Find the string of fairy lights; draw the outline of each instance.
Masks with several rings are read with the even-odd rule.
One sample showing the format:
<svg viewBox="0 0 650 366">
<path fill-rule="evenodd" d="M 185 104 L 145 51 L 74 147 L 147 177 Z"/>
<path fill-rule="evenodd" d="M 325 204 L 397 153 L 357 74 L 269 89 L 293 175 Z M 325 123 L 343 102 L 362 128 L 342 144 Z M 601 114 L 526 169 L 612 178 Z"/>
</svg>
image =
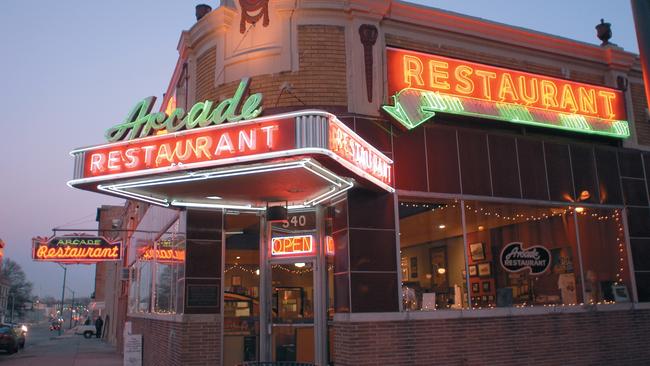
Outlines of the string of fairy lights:
<svg viewBox="0 0 650 366">
<path fill-rule="evenodd" d="M 232 271 L 239 271 L 255 275 L 259 275 L 260 271 L 259 266 L 255 265 L 250 265 L 235 264 L 231 265 L 226 265 L 224 272 L 225 273 Z M 306 266 L 302 268 L 291 268 L 291 265 L 272 264 L 272 269 L 278 269 L 286 272 L 292 274 L 300 275 L 313 272 L 313 268 L 309 266 Z M 329 270 L 333 269 L 333 265 L 329 265 Z"/>
<path fill-rule="evenodd" d="M 496 207 L 492 210 L 488 207 L 476 207 L 465 202 L 464 204 L 465 212 L 490 219 L 490 218 L 511 223 L 532 222 L 546 220 L 553 218 L 576 215 L 598 221 L 614 221 L 616 228 L 616 248 L 618 255 L 614 286 L 624 285 L 626 279 L 624 278 L 626 270 L 625 231 L 620 209 L 615 209 L 606 214 L 596 211 L 591 211 L 584 207 L 576 206 L 571 206 L 563 208 L 540 208 L 534 214 L 510 212 L 506 213 Z M 463 207 L 457 200 L 447 203 L 431 203 L 399 202 L 401 208 L 427 210 L 438 213 L 451 208 Z M 471 309 L 488 309 L 497 307 L 494 302 L 476 301 L 480 304 L 474 303 Z M 611 304 L 617 301 L 588 299 L 590 305 Z M 410 298 L 404 291 L 402 297 L 403 302 L 407 308 L 413 304 L 414 299 Z M 566 306 L 583 306 L 584 303 L 575 304 L 540 304 L 545 307 Z M 513 304 L 513 307 L 521 308 L 541 305 L 524 302 L 519 304 Z M 483 230 L 485 226 L 479 225 L 479 230 Z M 462 309 L 469 310 L 470 306 L 462 307 Z M 444 228 L 444 224 L 438 227 Z"/>
</svg>

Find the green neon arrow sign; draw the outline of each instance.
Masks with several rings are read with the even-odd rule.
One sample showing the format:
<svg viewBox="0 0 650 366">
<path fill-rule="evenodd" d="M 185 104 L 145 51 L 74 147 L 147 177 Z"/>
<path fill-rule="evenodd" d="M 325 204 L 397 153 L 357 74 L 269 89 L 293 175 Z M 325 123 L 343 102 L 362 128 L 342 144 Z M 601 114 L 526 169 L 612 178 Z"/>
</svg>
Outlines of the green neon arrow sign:
<svg viewBox="0 0 650 366">
<path fill-rule="evenodd" d="M 426 105 L 421 104 L 422 95 L 413 94 L 412 89 L 403 89 L 392 97 L 394 106 L 385 105 L 381 108 L 397 121 L 410 130 L 425 122 L 434 116 L 435 112 L 429 109 L 425 109 Z"/>
<path fill-rule="evenodd" d="M 508 103 L 488 101 L 473 98 L 450 95 L 442 93 L 418 89 L 409 87 L 401 90 L 392 97 L 394 106 L 385 105 L 381 108 L 402 125 L 410 130 L 422 124 L 434 116 L 437 112 L 479 117 L 513 123 L 546 128 L 551 128 L 580 133 L 620 138 L 626 138 L 630 136 L 629 125 L 627 121 L 619 120 L 609 120 L 591 116 L 564 113 L 522 105 Z"/>
</svg>

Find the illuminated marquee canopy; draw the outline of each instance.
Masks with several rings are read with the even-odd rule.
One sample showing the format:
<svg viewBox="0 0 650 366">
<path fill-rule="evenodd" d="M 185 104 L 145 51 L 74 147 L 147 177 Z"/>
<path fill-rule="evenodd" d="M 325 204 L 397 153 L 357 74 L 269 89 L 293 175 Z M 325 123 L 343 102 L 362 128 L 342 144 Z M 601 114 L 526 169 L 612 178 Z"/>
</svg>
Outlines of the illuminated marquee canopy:
<svg viewBox="0 0 650 366">
<path fill-rule="evenodd" d="M 230 123 L 219 124 L 75 150 L 71 153 L 75 158 L 74 180 L 67 182 L 70 186 L 99 191 L 165 206 L 265 209 L 264 200 L 289 201 L 293 208 L 310 207 L 343 192 L 352 187 L 352 181 L 345 176 L 354 177 L 360 182 L 368 182 L 390 192 L 394 192 L 392 161 L 361 138 L 333 115 L 321 111 L 309 110 Z M 205 196 L 188 200 L 186 196 L 204 190 Z M 243 205 L 244 199 L 258 197 L 258 203 Z M 222 190 L 213 182 L 233 182 Z M 259 182 L 264 181 L 262 188 L 274 189 L 274 192 L 261 192 Z M 205 200 L 208 196 L 218 196 L 219 202 Z M 247 184 L 251 188 L 246 192 L 241 191 Z M 243 181 L 244 175 L 252 178 Z M 229 191 L 233 199 L 226 197 Z"/>
<path fill-rule="evenodd" d="M 629 138 L 629 128 L 625 113 L 623 93 L 618 90 L 502 68 L 429 54 L 392 48 L 388 48 L 388 87 L 394 106 L 383 106 L 384 110 L 408 129 L 414 128 L 434 116 L 436 112 L 474 116 L 542 127 L 547 127 L 583 133 L 588 133 L 620 138 Z"/>
<path fill-rule="evenodd" d="M 92 263 L 108 261 L 116 261 L 121 259 L 121 242 L 113 242 L 101 236 L 55 236 L 48 239 L 44 238 L 33 238 L 33 260 L 38 261 L 46 261 L 68 263 Z"/>
</svg>

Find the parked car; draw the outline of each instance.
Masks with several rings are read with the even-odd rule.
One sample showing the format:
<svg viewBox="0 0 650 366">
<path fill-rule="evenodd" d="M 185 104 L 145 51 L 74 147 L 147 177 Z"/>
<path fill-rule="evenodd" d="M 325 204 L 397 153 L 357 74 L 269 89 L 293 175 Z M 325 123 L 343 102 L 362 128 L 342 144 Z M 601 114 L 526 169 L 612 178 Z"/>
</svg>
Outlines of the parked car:
<svg viewBox="0 0 650 366">
<path fill-rule="evenodd" d="M 19 339 L 18 335 L 13 326 L 6 324 L 0 324 L 0 349 L 4 350 L 11 354 L 18 352 L 19 348 Z"/>
<path fill-rule="evenodd" d="M 75 334 L 82 335 L 86 338 L 90 338 L 94 336 L 96 333 L 96 329 L 95 325 L 79 325 L 75 327 Z"/>
<path fill-rule="evenodd" d="M 18 337 L 19 345 L 21 349 L 25 347 L 26 338 L 28 329 L 26 325 L 22 324 L 11 323 L 7 323 L 7 325 L 11 325 Z"/>
</svg>

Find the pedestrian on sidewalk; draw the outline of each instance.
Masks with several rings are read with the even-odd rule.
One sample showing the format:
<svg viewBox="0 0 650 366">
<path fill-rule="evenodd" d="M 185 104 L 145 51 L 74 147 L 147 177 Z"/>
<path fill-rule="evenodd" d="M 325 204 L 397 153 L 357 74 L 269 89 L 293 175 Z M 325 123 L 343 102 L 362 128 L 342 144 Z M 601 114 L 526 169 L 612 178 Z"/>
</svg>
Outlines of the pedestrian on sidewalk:
<svg viewBox="0 0 650 366">
<path fill-rule="evenodd" d="M 95 323 L 96 331 L 96 338 L 101 338 L 103 323 L 101 316 L 100 316 L 96 319 Z"/>
</svg>

